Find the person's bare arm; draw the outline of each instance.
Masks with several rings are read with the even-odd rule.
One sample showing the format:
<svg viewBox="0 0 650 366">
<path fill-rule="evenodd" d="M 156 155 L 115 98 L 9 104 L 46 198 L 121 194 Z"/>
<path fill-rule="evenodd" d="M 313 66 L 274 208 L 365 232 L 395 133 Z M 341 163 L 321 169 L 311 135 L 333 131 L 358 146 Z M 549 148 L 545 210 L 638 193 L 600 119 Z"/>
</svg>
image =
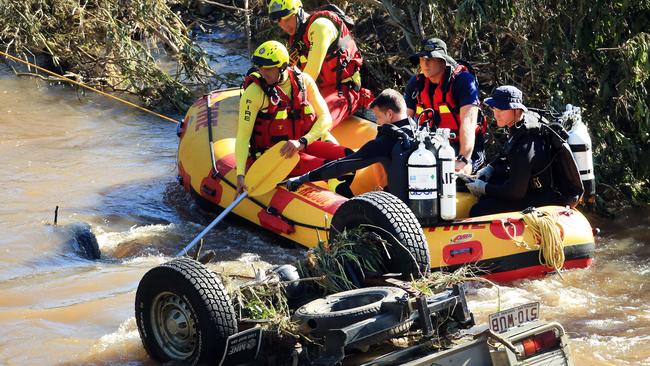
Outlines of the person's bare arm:
<svg viewBox="0 0 650 366">
<path fill-rule="evenodd" d="M 479 109 L 477 105 L 470 104 L 461 107 L 459 115 L 460 122 L 459 131 L 459 154 L 470 160 L 474 148 L 475 140 L 475 134 L 476 122 L 478 117 Z M 469 168 L 467 168 L 465 163 L 457 161 L 456 163 L 455 170 L 463 172 L 469 170 L 466 174 L 471 174 L 471 164 L 468 164 Z"/>
</svg>

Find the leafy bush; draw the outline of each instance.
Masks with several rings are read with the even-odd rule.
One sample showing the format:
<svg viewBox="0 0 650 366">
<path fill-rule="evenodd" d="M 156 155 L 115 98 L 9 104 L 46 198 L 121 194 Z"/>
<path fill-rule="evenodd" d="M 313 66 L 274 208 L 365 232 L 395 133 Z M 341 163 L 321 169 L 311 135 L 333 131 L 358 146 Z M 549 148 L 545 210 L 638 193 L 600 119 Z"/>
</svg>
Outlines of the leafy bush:
<svg viewBox="0 0 650 366">
<path fill-rule="evenodd" d="M 422 39 L 436 36 L 446 41 L 452 57 L 470 61 L 477 69 L 483 95 L 487 96 L 493 87 L 505 84 L 514 84 L 524 91 L 527 105 L 560 109 L 568 103 L 584 107 L 584 118 L 589 124 L 594 143 L 595 161 L 599 192 L 607 199 L 614 200 L 623 192 L 634 202 L 648 202 L 650 198 L 650 167 L 645 163 L 650 157 L 650 101 L 648 94 L 650 83 L 650 1 L 572 0 L 568 1 L 492 0 L 439 1 L 383 0 L 381 8 L 370 9 L 354 4 L 349 11 L 366 13 L 356 19 L 364 19 L 355 30 L 356 38 L 373 42 L 362 42 L 370 61 L 378 76 L 383 76 L 382 85 L 389 86 L 393 84 L 384 77 L 401 80 L 397 86 L 402 87 L 412 71 L 406 58 L 419 44 Z M 401 33 L 403 39 L 396 41 L 395 32 Z M 387 66 L 385 59 L 392 60 Z"/>
<path fill-rule="evenodd" d="M 193 44 L 182 21 L 165 0 L 98 0 L 82 2 L 70 0 L 28 0 L 24 1 L 4 1 L 0 3 L 0 45 L 3 51 L 11 52 L 89 84 L 138 95 L 148 104 L 164 101 L 183 111 L 194 98 L 188 87 L 191 83 L 204 82 L 213 74 L 204 58 L 204 52 Z"/>
</svg>

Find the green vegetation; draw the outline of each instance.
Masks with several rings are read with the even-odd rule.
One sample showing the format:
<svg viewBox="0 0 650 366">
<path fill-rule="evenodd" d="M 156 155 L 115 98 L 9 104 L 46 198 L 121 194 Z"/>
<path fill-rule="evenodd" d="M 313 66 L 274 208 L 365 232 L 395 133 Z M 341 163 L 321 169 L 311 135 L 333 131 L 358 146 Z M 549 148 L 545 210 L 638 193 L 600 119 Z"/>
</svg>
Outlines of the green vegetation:
<svg viewBox="0 0 650 366">
<path fill-rule="evenodd" d="M 334 238 L 328 246 L 322 242 L 315 248 L 309 251 L 305 260 L 298 264 L 301 275 L 300 281 L 315 285 L 323 296 L 357 288 L 348 277 L 348 269 L 364 273 L 371 271 L 377 272 L 382 271 L 381 247 L 388 244 L 375 234 L 360 228 L 342 233 Z M 266 324 L 267 329 L 275 329 L 285 334 L 292 335 L 297 333 L 296 326 L 291 320 L 291 313 L 284 288 L 288 283 L 281 282 L 276 273 L 268 272 L 263 279 L 251 281 L 239 286 L 229 277 L 224 277 L 224 281 L 233 300 L 233 304 L 241 319 Z"/>
<path fill-rule="evenodd" d="M 107 87 L 113 90 L 138 95 L 149 105 L 163 101 L 183 111 L 194 98 L 189 87 L 197 83 L 205 83 L 212 74 L 205 60 L 203 51 L 192 43 L 185 26 L 177 14 L 170 9 L 170 2 L 163 0 L 101 0 L 81 2 L 72 0 L 28 0 L 24 1 L 3 1 L 0 5 L 0 48 L 6 51 L 93 86 Z"/>
<path fill-rule="evenodd" d="M 352 273 L 362 277 L 364 273 L 374 272 L 379 273 L 386 273 L 381 252 L 386 250 L 388 243 L 375 233 L 363 227 L 341 233 L 330 240 L 329 245 L 321 241 L 319 245 L 310 250 L 305 261 L 300 266 L 300 272 L 311 277 L 324 278 L 316 283 L 324 289 L 327 294 L 350 290 L 357 288 L 348 276 Z"/>
<path fill-rule="evenodd" d="M 584 107 L 583 118 L 589 125 L 594 144 L 595 166 L 601 205 L 605 200 L 610 207 L 626 201 L 633 203 L 647 203 L 650 199 L 650 166 L 644 163 L 650 159 L 650 41 L 650 0 L 631 1 L 577 0 L 566 1 L 478 0 L 453 1 L 449 0 L 365 0 L 352 2 L 336 1 L 356 22 L 353 33 L 363 51 L 369 73 L 363 82 L 376 91 L 388 87 L 403 89 L 408 79 L 416 70 L 407 59 L 425 38 L 438 37 L 446 41 L 450 54 L 455 58 L 469 61 L 478 73 L 482 97 L 486 97 L 495 86 L 509 84 L 519 86 L 524 92 L 527 105 L 562 110 L 567 103 Z M 303 1 L 309 11 L 329 1 Z"/>
<path fill-rule="evenodd" d="M 368 72 L 363 82 L 376 91 L 388 87 L 402 89 L 415 70 L 406 59 L 425 37 L 437 36 L 445 40 L 453 57 L 470 61 L 478 72 L 483 98 L 497 85 L 514 84 L 524 90 L 527 105 L 560 109 L 567 103 L 582 106 L 593 137 L 599 195 L 612 206 L 620 202 L 644 203 L 650 201 L 650 147 L 650 99 L 647 94 L 650 87 L 650 0 L 594 1 L 466 0 L 462 1 L 368 0 L 348 2 L 335 0 L 357 23 L 353 33 L 364 53 Z M 0 3 L 0 48 L 30 59 L 48 63 L 46 67 L 69 74 L 88 83 L 140 95 L 149 105 L 162 101 L 182 110 L 192 98 L 191 87 L 198 84 L 204 85 L 211 73 L 200 49 L 188 37 L 187 28 L 170 6 L 182 10 L 187 22 L 208 26 L 218 20 L 243 29 L 249 14 L 254 44 L 267 39 L 287 39 L 279 28 L 265 17 L 265 0 L 250 0 L 248 13 L 236 10 L 232 6 L 243 8 L 243 1 L 228 2 L 228 8 L 191 2 L 156 0 L 98 0 L 82 3 L 70 0 L 28 0 L 23 2 L 7 1 Z M 306 10 L 314 9 L 329 1 L 323 0 L 304 0 Z M 173 60 L 172 66 L 162 68 L 159 60 Z"/>
<path fill-rule="evenodd" d="M 612 202 L 620 201 L 623 195 L 635 203 L 649 202 L 650 198 L 650 167 L 643 162 L 650 160 L 650 99 L 647 94 L 650 87 L 650 1 L 597 1 L 574 0 L 565 2 L 552 0 L 536 1 L 482 0 L 449 1 L 383 0 L 381 8 L 369 10 L 367 6 L 352 5 L 348 11 L 359 21 L 354 33 L 361 42 L 380 85 L 403 88 L 411 70 L 406 57 L 423 38 L 436 36 L 445 40 L 453 57 L 470 61 L 477 69 L 483 95 L 488 94 L 496 85 L 515 84 L 524 90 L 527 105 L 560 109 L 569 103 L 584 107 L 584 118 L 589 124 L 594 144 L 598 191 L 605 200 Z M 404 35 L 399 42 L 394 42 L 396 33 Z"/>
<path fill-rule="evenodd" d="M 386 272 L 382 253 L 390 244 L 366 227 L 360 227 L 339 234 L 327 244 L 322 241 L 308 252 L 304 260 L 297 264 L 301 279 L 296 281 L 305 282 L 305 295 L 308 299 L 312 295 L 324 296 L 358 288 L 350 277 L 352 271 L 357 277 L 365 274 Z M 282 282 L 276 273 L 267 271 L 266 275 L 259 279 L 237 285 L 233 279 L 224 275 L 224 281 L 233 300 L 233 304 L 241 319 L 260 324 L 264 324 L 267 329 L 274 329 L 287 335 L 299 334 L 295 324 L 291 320 L 291 313 L 285 291 L 285 287 L 290 282 Z M 428 273 L 421 278 L 410 282 L 410 286 L 428 296 L 434 295 L 452 286 L 467 281 L 481 281 L 493 285 L 490 281 L 475 276 L 474 272 L 481 272 L 477 269 L 465 266 L 452 273 L 436 272 Z"/>
</svg>

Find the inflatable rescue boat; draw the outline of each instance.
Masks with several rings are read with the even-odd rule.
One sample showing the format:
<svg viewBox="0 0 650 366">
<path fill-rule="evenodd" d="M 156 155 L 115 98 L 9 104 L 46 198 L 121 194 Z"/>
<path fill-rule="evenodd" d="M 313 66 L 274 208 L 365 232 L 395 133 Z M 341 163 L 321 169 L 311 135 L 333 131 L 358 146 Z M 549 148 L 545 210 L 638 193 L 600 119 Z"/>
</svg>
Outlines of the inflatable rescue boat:
<svg viewBox="0 0 650 366">
<path fill-rule="evenodd" d="M 263 228 L 308 248 L 316 246 L 320 240 L 326 240 L 331 227 L 348 227 L 353 224 L 360 224 L 359 219 L 368 220 L 367 224 L 383 227 L 397 222 L 390 217 L 376 218 L 372 215 L 358 213 L 368 207 L 375 212 L 383 211 L 378 205 L 394 205 L 393 215 L 402 216 L 401 227 L 391 229 L 406 236 L 419 231 L 419 222 L 404 222 L 403 217 L 415 217 L 409 212 L 400 213 L 406 206 L 398 199 L 388 194 L 380 195 L 375 193 L 386 186 L 386 173 L 381 165 L 376 164 L 357 172 L 351 188 L 356 198 L 349 199 L 330 191 L 325 182 L 307 183 L 293 193 L 281 186 L 262 196 L 243 200 L 233 211 L 237 215 Z M 470 193 L 458 192 L 456 196 L 456 219 L 449 221 L 440 220 L 433 225 L 422 227 L 432 270 L 450 271 L 467 264 L 478 267 L 488 279 L 506 281 L 542 276 L 556 270 L 544 264 L 541 258 L 539 244 L 533 232 L 524 222 L 524 212 L 512 212 L 468 219 L 469 210 L 476 200 Z M 236 197 L 235 185 L 236 179 L 234 149 L 240 89 L 229 89 L 214 92 L 199 99 L 191 106 L 178 130 L 180 141 L 178 151 L 178 181 L 197 201 L 202 208 L 216 212 L 228 206 Z M 587 268 L 592 262 L 595 247 L 592 229 L 587 219 L 578 210 L 556 206 L 538 207 L 538 211 L 552 215 L 561 235 L 564 258 L 562 269 Z M 377 135 L 376 123 L 352 115 L 331 132 L 342 145 L 356 149 Z M 398 206 L 385 197 L 392 197 L 402 205 Z"/>
</svg>

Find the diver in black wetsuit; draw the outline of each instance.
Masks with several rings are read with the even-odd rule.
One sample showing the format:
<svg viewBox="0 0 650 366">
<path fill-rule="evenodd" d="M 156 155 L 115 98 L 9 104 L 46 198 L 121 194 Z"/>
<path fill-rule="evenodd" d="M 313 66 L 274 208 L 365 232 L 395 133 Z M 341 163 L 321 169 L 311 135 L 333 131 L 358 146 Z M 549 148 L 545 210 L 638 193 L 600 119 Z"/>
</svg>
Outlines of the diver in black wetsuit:
<svg viewBox="0 0 650 366">
<path fill-rule="evenodd" d="M 349 187 L 354 176 L 344 176 L 378 162 L 388 171 L 394 146 L 398 143 L 409 144 L 412 132 L 405 102 L 402 95 L 393 89 L 386 89 L 375 98 L 369 106 L 377 117 L 376 121 L 379 126 L 377 137 L 364 145 L 356 152 L 340 159 L 324 164 L 323 166 L 301 176 L 288 179 L 285 183 L 288 190 L 295 190 L 301 185 L 308 182 L 319 181 L 338 178 L 344 182 L 336 187 L 336 192 L 347 197 L 352 197 L 353 195 Z"/>
<path fill-rule="evenodd" d="M 529 112 L 522 102 L 522 92 L 514 86 L 502 86 L 495 89 L 490 97 L 484 101 L 493 111 L 498 127 L 507 127 L 509 137 L 499 158 L 477 172 L 476 178 L 466 184 L 471 193 L 481 198 L 470 210 L 471 217 L 503 212 L 519 211 L 531 206 L 563 205 L 563 197 L 554 189 L 552 170 L 548 168 L 553 160 L 553 152 L 547 139 L 542 135 L 539 117 Z"/>
</svg>

